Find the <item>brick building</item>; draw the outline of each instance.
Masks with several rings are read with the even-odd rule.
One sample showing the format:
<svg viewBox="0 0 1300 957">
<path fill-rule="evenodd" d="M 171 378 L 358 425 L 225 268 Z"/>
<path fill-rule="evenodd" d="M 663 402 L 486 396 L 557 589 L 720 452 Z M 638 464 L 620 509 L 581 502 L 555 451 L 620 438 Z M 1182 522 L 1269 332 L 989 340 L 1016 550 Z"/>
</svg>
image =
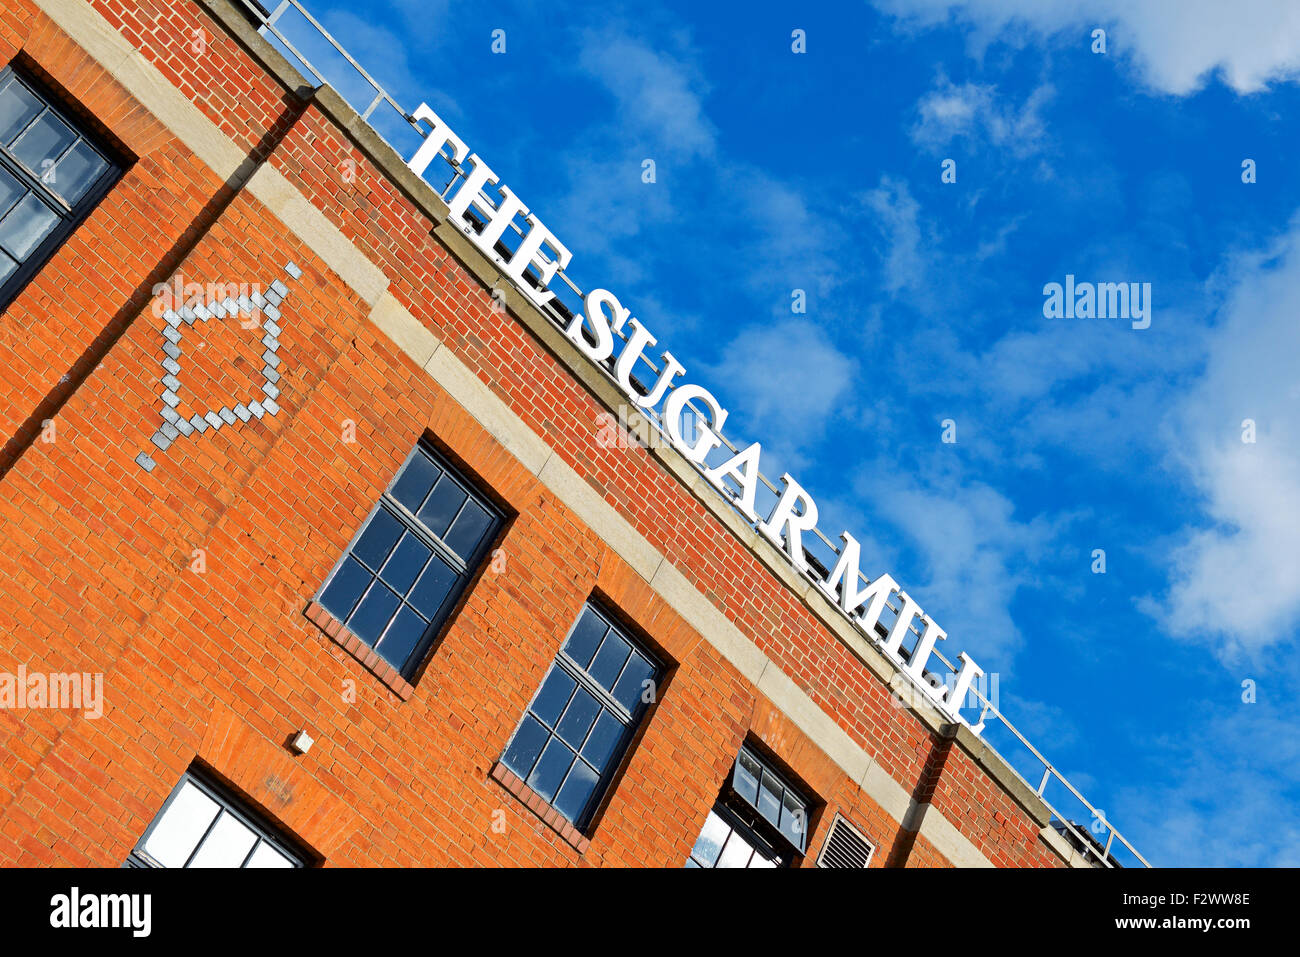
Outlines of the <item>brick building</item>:
<svg viewBox="0 0 1300 957">
<path fill-rule="evenodd" d="M 532 295 L 449 221 L 447 203 L 330 88 L 307 85 L 235 0 L 6 0 L 0 22 L 0 345 L 5 373 L 0 471 L 0 671 L 11 677 L 0 714 L 0 862 L 9 865 L 592 865 L 1087 866 L 1083 855 L 1052 826 L 1052 811 L 971 728 L 926 705 L 893 706 L 894 666 L 669 444 L 601 441 L 601 423 L 627 405 L 606 370 L 588 360 Z"/>
</svg>

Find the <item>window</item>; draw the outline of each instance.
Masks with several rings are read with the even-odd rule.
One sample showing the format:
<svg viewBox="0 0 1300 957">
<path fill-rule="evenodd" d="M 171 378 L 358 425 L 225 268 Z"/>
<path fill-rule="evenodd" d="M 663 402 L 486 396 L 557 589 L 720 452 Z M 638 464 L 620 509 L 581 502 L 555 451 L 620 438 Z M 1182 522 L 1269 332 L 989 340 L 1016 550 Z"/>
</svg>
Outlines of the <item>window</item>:
<svg viewBox="0 0 1300 957">
<path fill-rule="evenodd" d="M 28 81 L 9 68 L 0 71 L 0 308 L 4 308 L 105 193 L 120 170 L 78 127 L 76 123 Z"/>
<path fill-rule="evenodd" d="M 743 820 L 725 805 L 719 804 L 710 811 L 703 830 L 685 865 L 689 868 L 775 868 L 787 864 L 780 851 L 745 824 Z"/>
<path fill-rule="evenodd" d="M 502 762 L 577 828 L 588 824 L 653 694 L 661 669 L 655 659 L 593 605 L 586 605 L 506 749 Z"/>
<path fill-rule="evenodd" d="M 143 868 L 189 868 L 212 867 L 255 868 L 293 868 L 306 866 L 309 858 L 289 841 L 277 834 L 273 827 L 223 789 L 200 774 L 190 770 L 171 794 L 127 861 L 127 866 Z"/>
<path fill-rule="evenodd" d="M 503 519 L 501 514 L 466 483 L 442 457 L 422 443 L 413 451 L 329 578 L 316 600 L 408 680 L 447 619 L 473 573 L 490 546 Z"/>
<path fill-rule="evenodd" d="M 707 868 L 788 866 L 794 858 L 805 850 L 809 807 L 807 800 L 752 749 L 745 745 L 740 751 L 731 777 L 710 814 L 685 866 Z"/>
</svg>

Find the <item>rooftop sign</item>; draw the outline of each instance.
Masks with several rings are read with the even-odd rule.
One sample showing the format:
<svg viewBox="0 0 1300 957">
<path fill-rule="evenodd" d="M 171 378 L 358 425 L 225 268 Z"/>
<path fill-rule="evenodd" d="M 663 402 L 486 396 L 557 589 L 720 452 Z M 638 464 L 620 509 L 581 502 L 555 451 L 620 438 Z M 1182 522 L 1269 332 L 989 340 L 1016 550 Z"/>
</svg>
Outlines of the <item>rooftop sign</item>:
<svg viewBox="0 0 1300 957">
<path fill-rule="evenodd" d="M 615 382 L 635 407 L 649 412 L 659 408 L 658 425 L 674 447 L 804 575 L 815 582 L 856 628 L 895 662 L 933 704 L 951 719 L 968 724 L 960 711 L 972 683 L 984 673 L 963 651 L 960 670 L 943 681 L 925 669 L 939 643 L 948 636 L 886 572 L 862 585 L 860 543 L 846 530 L 839 535 L 843 543 L 833 570 L 824 576 L 810 568 L 801 537 L 817 528 L 818 508 L 812 496 L 788 473 L 782 476 L 783 488 L 773 508 L 764 516 L 756 510 L 762 448 L 756 442 L 711 467 L 705 459 L 724 443 L 720 435 L 729 413 L 706 387 L 689 381 L 675 382 L 687 372 L 671 352 L 661 352 L 662 366 L 655 384 L 645 392 L 634 382 L 633 369 L 659 341 L 609 290 L 595 289 L 585 296 L 583 314 L 573 316 L 565 329 L 566 337 L 593 362 L 603 367 L 612 363 Z M 572 254 L 433 110 L 423 103 L 413 117 L 429 126 L 424 139 L 407 166 L 420 177 L 446 147 L 456 167 L 469 170 L 454 194 L 448 197 L 449 219 L 541 309 L 556 297 L 548 286 L 570 263 Z M 504 258 L 497 244 L 520 216 L 528 226 L 513 253 Z M 876 628 L 888 601 L 897 594 L 898 617 L 882 638 Z M 920 637 L 909 650 L 903 643 L 915 620 Z M 690 429 L 683 428 L 688 409 L 707 412 L 707 419 L 692 415 Z M 485 224 L 481 227 L 465 217 L 472 207 Z M 627 340 L 614 358 L 617 339 Z M 971 728 L 978 734 L 983 722 Z"/>
</svg>

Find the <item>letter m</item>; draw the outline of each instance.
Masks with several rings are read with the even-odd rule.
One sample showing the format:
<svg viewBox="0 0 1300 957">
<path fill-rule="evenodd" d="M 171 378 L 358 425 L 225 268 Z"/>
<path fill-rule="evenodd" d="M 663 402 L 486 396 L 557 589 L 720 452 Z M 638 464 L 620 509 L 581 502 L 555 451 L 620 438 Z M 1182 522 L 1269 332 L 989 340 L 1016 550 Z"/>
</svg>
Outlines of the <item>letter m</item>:
<svg viewBox="0 0 1300 957">
<path fill-rule="evenodd" d="M 81 707 L 80 678 L 80 673 L 73 673 L 56 673 L 51 676 L 49 690 L 49 704 L 54 707 L 65 709 Z"/>
<path fill-rule="evenodd" d="M 1098 283 L 1097 290 L 1099 315 L 1109 318 L 1130 319 L 1129 288 L 1127 283 Z M 1105 306 L 1102 305 L 1104 295 Z"/>
<path fill-rule="evenodd" d="M 101 899 L 101 927 L 126 927 L 130 925 L 132 915 L 131 896 L 127 894 L 102 894 Z"/>
<path fill-rule="evenodd" d="M 898 585 L 889 574 L 883 574 L 871 582 L 864 588 L 860 588 L 860 545 L 847 531 L 840 534 L 844 544 L 835 567 L 825 580 L 818 583 L 820 588 L 848 614 L 856 619 L 868 633 L 873 634 L 877 622 L 890 595 L 898 590 Z"/>
</svg>

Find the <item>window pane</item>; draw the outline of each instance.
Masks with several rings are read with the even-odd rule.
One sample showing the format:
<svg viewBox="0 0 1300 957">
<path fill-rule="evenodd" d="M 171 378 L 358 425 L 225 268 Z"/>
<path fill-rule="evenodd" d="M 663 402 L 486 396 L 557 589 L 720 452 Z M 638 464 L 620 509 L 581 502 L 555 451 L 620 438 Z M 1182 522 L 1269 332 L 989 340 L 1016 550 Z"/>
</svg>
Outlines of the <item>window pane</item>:
<svg viewBox="0 0 1300 957">
<path fill-rule="evenodd" d="M 573 692 L 577 683 L 561 667 L 553 666 L 534 702 L 531 709 L 540 719 L 550 725 L 554 726 Z"/>
<path fill-rule="evenodd" d="M 458 574 L 439 557 L 435 555 L 429 563 L 409 596 L 409 600 L 419 612 L 431 619 L 435 618 L 444 601 L 458 582 Z"/>
<path fill-rule="evenodd" d="M 17 264 L 0 250 L 0 282 L 5 281 L 17 268 Z"/>
<path fill-rule="evenodd" d="M 781 784 L 769 773 L 763 772 L 763 785 L 759 793 L 758 810 L 766 819 L 775 825 L 779 821 L 780 807 L 780 795 L 783 789 Z"/>
<path fill-rule="evenodd" d="M 52 174 L 45 182 L 71 205 L 75 205 L 93 184 L 108 168 L 107 162 L 92 149 L 85 141 L 81 141 L 59 161 Z"/>
<path fill-rule="evenodd" d="M 403 605 L 398 612 L 391 625 L 385 633 L 377 649 L 380 654 L 400 672 L 405 666 L 416 646 L 429 628 L 429 624 L 407 606 Z"/>
<path fill-rule="evenodd" d="M 716 865 L 719 868 L 744 868 L 748 866 L 753 850 L 751 846 L 739 834 L 733 830 L 726 842 L 722 853 Z"/>
<path fill-rule="evenodd" d="M 320 598 L 320 603 L 340 621 L 346 621 L 351 613 L 361 595 L 372 580 L 372 574 L 354 559 L 349 556 L 344 560 Z"/>
<path fill-rule="evenodd" d="M 404 531 L 399 521 L 384 509 L 380 508 L 374 515 L 351 552 L 373 570 L 378 570 Z"/>
<path fill-rule="evenodd" d="M 23 261 L 54 228 L 58 221 L 57 215 L 31 192 L 0 222 L 0 244 L 18 260 Z"/>
<path fill-rule="evenodd" d="M 787 790 L 784 795 L 780 827 L 781 832 L 799 849 L 804 848 L 804 835 L 806 827 L 806 810 L 802 802 L 791 791 Z"/>
<path fill-rule="evenodd" d="M 576 750 L 580 749 L 601 708 L 595 699 L 586 691 L 579 689 L 574 695 L 559 724 L 557 730 L 561 737 Z"/>
<path fill-rule="evenodd" d="M 11 79 L 0 93 L 0 145 L 9 145 L 43 107 L 39 100 L 19 83 Z"/>
<path fill-rule="evenodd" d="M 764 770 L 763 775 L 763 786 L 758 793 L 758 813 L 775 824 L 781 817 L 781 783 Z"/>
<path fill-rule="evenodd" d="M 625 732 L 625 726 L 607 711 L 602 711 L 581 753 L 586 759 L 603 772 L 607 767 L 617 748 Z"/>
<path fill-rule="evenodd" d="M 551 802 L 566 773 L 573 762 L 576 754 L 554 736 L 547 745 L 536 765 L 527 780 L 528 785 L 546 801 Z"/>
<path fill-rule="evenodd" d="M 393 551 L 381 571 L 381 578 L 400 595 L 405 595 L 420 574 L 432 553 L 430 549 L 408 531 Z"/>
<path fill-rule="evenodd" d="M 548 730 L 530 716 L 526 716 L 507 749 L 502 761 L 520 778 L 527 779 L 549 735 Z"/>
<path fill-rule="evenodd" d="M 429 492 L 443 472 L 423 451 L 417 450 L 413 458 L 407 463 L 393 487 L 392 495 L 413 513 L 418 512 Z"/>
<path fill-rule="evenodd" d="M 293 868 L 293 862 L 288 859 L 267 842 L 263 841 L 258 847 L 249 860 L 246 867 L 251 868 Z"/>
<path fill-rule="evenodd" d="M 26 191 L 26 187 L 4 169 L 0 167 L 0 218 L 9 211 Z"/>
<path fill-rule="evenodd" d="M 230 813 L 223 813 L 220 819 L 202 844 L 190 865 L 195 868 L 227 868 L 240 867 L 252 848 L 258 836 Z"/>
<path fill-rule="evenodd" d="M 246 860 L 251 867 L 298 867 L 304 863 L 297 855 L 270 842 L 271 829 L 260 823 L 256 814 L 235 813 L 242 803 L 216 786 L 198 784 L 190 774 L 186 774 L 150 830 L 147 840 L 136 848 L 128 862 L 129 866 L 158 865 L 170 868 L 189 867 L 241 867 Z"/>
<path fill-rule="evenodd" d="M 629 712 L 634 714 L 643 702 L 643 694 L 647 688 L 646 682 L 650 681 L 653 688 L 654 665 L 634 651 L 613 691 L 613 695 Z"/>
<path fill-rule="evenodd" d="M 574 764 L 555 801 L 555 806 L 569 821 L 578 821 L 583 814 L 598 782 L 598 775 L 583 762 L 579 760 Z"/>
<path fill-rule="evenodd" d="M 376 644 L 398 607 L 399 599 L 394 593 L 377 580 L 370 588 L 347 623 L 348 627 L 359 637 L 372 646 Z"/>
<path fill-rule="evenodd" d="M 756 808 L 758 803 L 758 781 L 761 774 L 761 769 L 756 760 L 746 751 L 742 750 L 736 765 L 733 786 L 737 792 Z"/>
<path fill-rule="evenodd" d="M 440 537 L 444 537 L 451 522 L 468 497 L 449 477 L 444 474 L 435 487 L 424 505 L 418 512 L 418 516 L 429 530 Z"/>
<path fill-rule="evenodd" d="M 588 670 L 592 677 L 608 690 L 612 688 L 624 664 L 628 659 L 631 647 L 624 639 L 611 629 L 595 658 Z"/>
<path fill-rule="evenodd" d="M 75 133 L 51 112 L 46 111 L 16 140 L 11 148 L 12 152 L 27 168 L 40 177 L 49 176 L 51 164 L 60 157 L 77 138 Z"/>
<path fill-rule="evenodd" d="M 467 561 L 473 556 L 485 532 L 490 525 L 492 520 L 488 512 L 471 500 L 465 506 L 444 539 L 447 545 L 457 554 Z"/>
<path fill-rule="evenodd" d="M 166 868 L 178 868 L 183 866 L 218 812 L 218 805 L 198 788 L 187 782 L 182 789 L 171 802 L 151 833 L 144 847 L 145 851 Z"/>
<path fill-rule="evenodd" d="M 691 853 L 691 857 L 706 867 L 712 867 L 716 861 L 730 830 L 729 826 L 711 809 L 702 831 Z"/>
<path fill-rule="evenodd" d="M 564 651 L 581 667 L 586 668 L 590 663 L 608 627 L 602 619 L 589 608 L 586 608 L 572 633 L 564 645 Z"/>
</svg>

